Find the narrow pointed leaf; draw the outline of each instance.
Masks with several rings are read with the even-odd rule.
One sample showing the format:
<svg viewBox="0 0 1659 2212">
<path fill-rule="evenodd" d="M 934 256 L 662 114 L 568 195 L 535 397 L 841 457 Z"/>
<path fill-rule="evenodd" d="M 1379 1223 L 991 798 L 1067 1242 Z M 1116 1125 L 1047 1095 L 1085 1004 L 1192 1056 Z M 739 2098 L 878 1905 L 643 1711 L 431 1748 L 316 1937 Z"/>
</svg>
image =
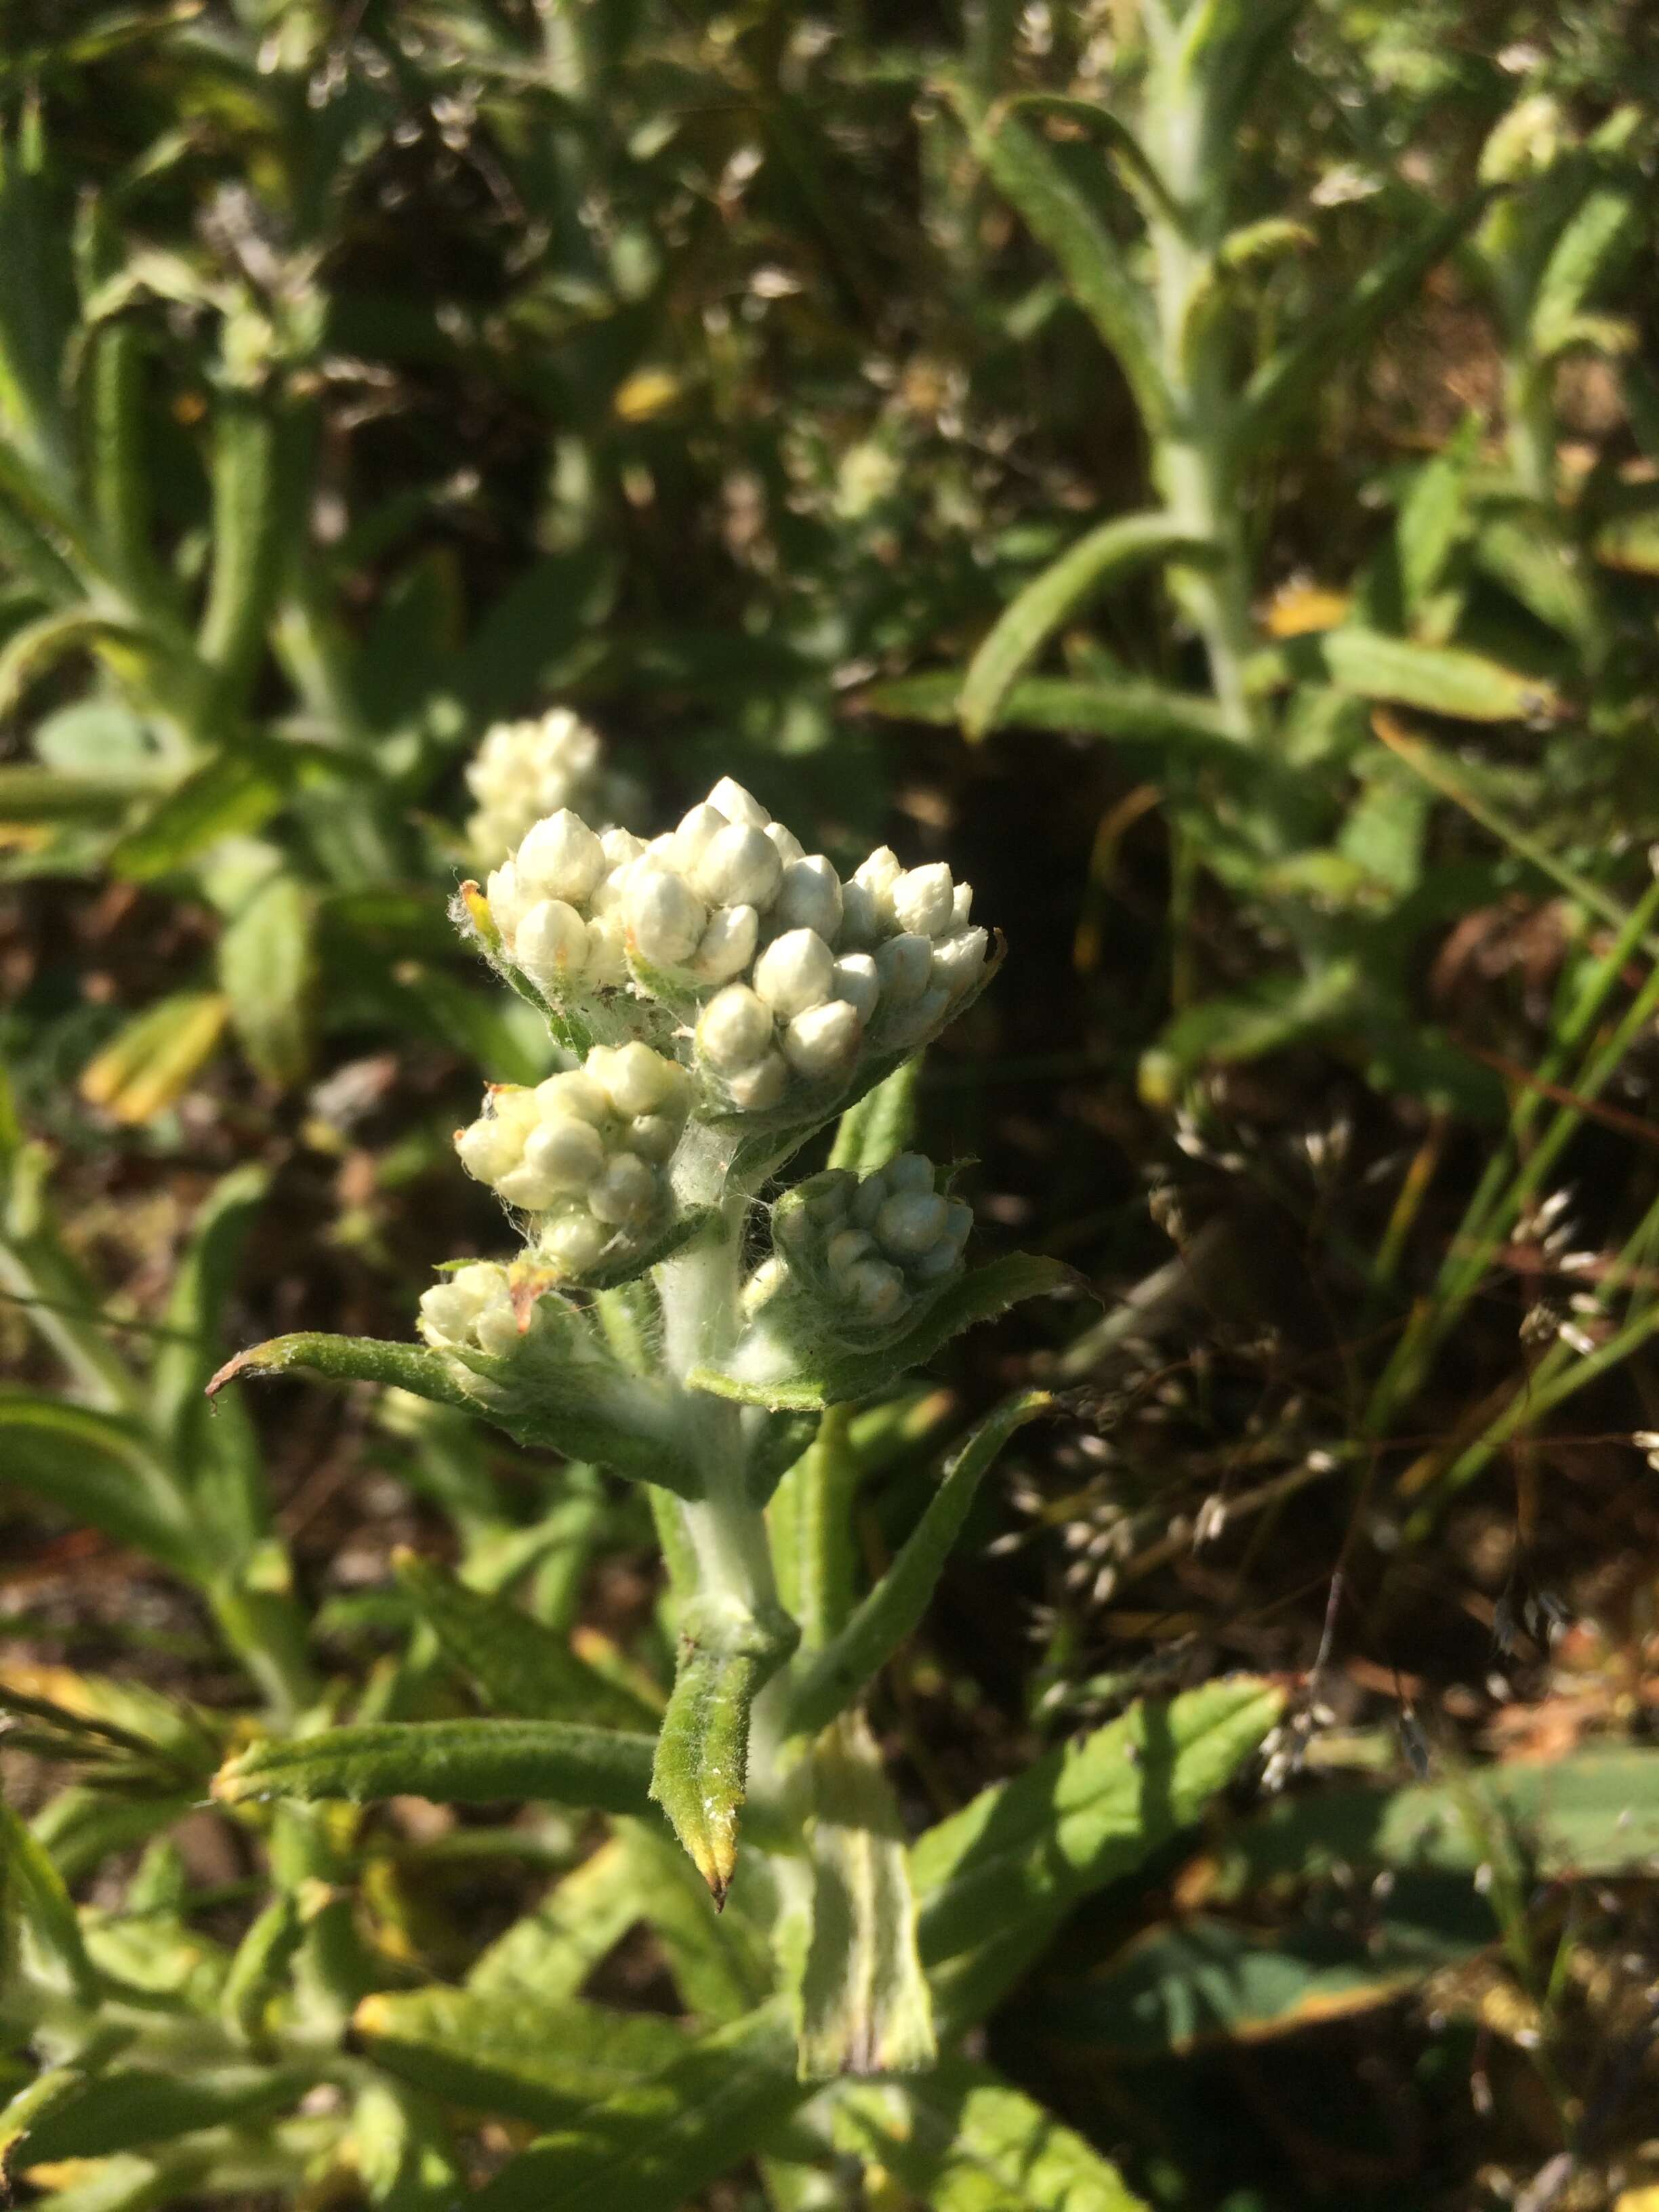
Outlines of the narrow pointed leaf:
<svg viewBox="0 0 1659 2212">
<path fill-rule="evenodd" d="M 670 1408 L 651 1385 L 628 1375 L 601 1356 L 577 1316 L 553 1314 L 554 1299 L 538 1299 L 520 1350 L 507 1358 L 475 1354 L 452 1357 L 418 1345 L 303 1332 L 269 1340 L 237 1355 L 211 1379 L 210 1395 L 241 1375 L 266 1376 L 304 1369 L 333 1380 L 366 1381 L 396 1387 L 437 1402 L 465 1408 L 492 1422 L 519 1442 L 610 1466 L 620 1473 L 696 1496 L 696 1479 L 679 1451 Z"/>
<path fill-rule="evenodd" d="M 1219 709 L 1207 697 L 1182 693 L 1137 678 L 1106 680 L 1024 677 L 1013 683 L 1000 702 L 997 725 L 1151 744 L 1237 750 L 1237 740 L 1230 732 Z M 961 720 L 960 702 L 966 672 L 933 671 L 872 686 L 860 695 L 860 706 L 882 717 L 949 726 Z"/>
<path fill-rule="evenodd" d="M 213 1781 L 214 1796 L 231 1804 L 285 1797 L 369 1802 L 400 1795 L 423 1796 L 438 1802 L 469 1803 L 528 1799 L 631 1814 L 646 1812 L 653 1746 L 649 1736 L 553 1722 L 514 1719 L 373 1723 L 330 1729 L 312 1736 L 260 1741 L 227 1762 Z"/>
<path fill-rule="evenodd" d="M 915 1132 L 922 1056 L 918 1054 L 908 1060 L 840 1117 L 829 1164 L 832 1168 L 849 1170 L 862 1176 L 876 1171 L 909 1145 Z"/>
<path fill-rule="evenodd" d="M 1356 696 L 1402 705 L 1455 719 L 1489 722 L 1529 720 L 1554 712 L 1559 703 L 1549 683 L 1461 647 L 1424 645 L 1347 624 L 1285 644 L 1270 657 L 1299 681 L 1328 682 Z"/>
<path fill-rule="evenodd" d="M 0 1484 L 21 1487 L 111 1537 L 186 1573 L 193 1563 L 193 1545 L 153 1457 L 151 1443 L 138 1424 L 118 1416 L 21 1391 L 0 1394 Z"/>
<path fill-rule="evenodd" d="M 981 1482 L 1007 1439 L 1019 1426 L 1050 1409 L 1054 1401 L 1043 1392 L 1028 1392 L 1012 1398 L 982 1423 L 951 1462 L 927 1509 L 888 1571 L 854 1612 L 846 1626 L 811 1662 L 794 1686 L 788 1707 L 788 1726 L 793 1733 L 815 1734 L 852 1703 L 919 1624 Z"/>
<path fill-rule="evenodd" d="M 1210 1684 L 1170 1700 L 1146 1700 L 1078 1743 L 1056 1750 L 1009 1783 L 994 1786 L 921 1838 L 913 1850 L 913 1875 L 921 1905 L 919 1946 L 958 2027 L 988 2010 L 1047 1946 L 1065 1915 L 1085 1894 L 1130 1872 L 1199 1814 L 1264 1737 L 1282 1708 L 1282 1692 L 1258 1678 L 1243 1677 Z"/>
<path fill-rule="evenodd" d="M 1344 359 L 1358 352 L 1474 224 L 1489 196 L 1483 191 L 1432 217 L 1366 270 L 1343 301 L 1314 322 L 1257 371 L 1248 387 L 1236 434 L 1239 459 L 1270 442 Z"/>
<path fill-rule="evenodd" d="M 915 1903 L 899 1808 L 863 1716 L 848 1713 L 826 1732 L 811 1753 L 813 1808 L 810 1847 L 813 1874 L 812 1928 L 799 1993 L 799 2064 L 806 2079 L 909 2072 L 931 2065 L 937 2055 L 930 1995 L 916 1948 Z"/>
<path fill-rule="evenodd" d="M 753 2154 L 811 2092 L 797 2080 L 786 2006 L 779 2001 L 696 2042 L 672 2064 L 646 2081 L 592 2106 L 576 2124 L 533 2142 L 470 2201 L 476 2212 L 663 2212 L 693 2203 L 708 2184 Z"/>
<path fill-rule="evenodd" d="M 617 2012 L 568 1997 L 556 2000 L 516 1986 L 508 2002 L 501 1996 L 434 1987 L 411 1991 L 375 1993 L 359 2003 L 351 2025 L 380 2063 L 432 2096 L 472 2109 L 520 2118 L 544 2127 L 574 2125 L 592 2106 L 657 2075 L 684 2055 L 687 2039 L 683 2031 L 657 2014 Z"/>
<path fill-rule="evenodd" d="M 908 2197 L 938 2212 L 1148 2212 L 1146 2203 L 1128 2190 L 1115 2168 L 1052 2114 L 983 2067 L 953 2058 L 916 2083 L 848 2090 L 836 2107 L 836 2139 L 896 2179 Z"/>
<path fill-rule="evenodd" d="M 6 1922 L 16 1910 L 33 1934 L 43 1955 L 52 1962 L 82 2004 L 95 2004 L 99 1997 L 99 1978 L 83 1942 L 77 1914 L 63 1878 L 44 1847 L 9 1806 L 0 1800 L 0 1947 L 4 1947 Z"/>
<path fill-rule="evenodd" d="M 504 1596 L 485 1595 L 434 1564 L 404 1552 L 393 1561 L 400 1580 L 450 1658 L 478 1682 L 494 1711 L 508 1717 L 581 1720 L 602 1726 L 639 1729 L 653 1725 L 656 1717 L 641 1700 L 580 1659 L 566 1638 L 531 1617 Z"/>
<path fill-rule="evenodd" d="M 646 1907 L 644 1886 L 624 1841 L 613 1837 L 557 1882 L 535 1909 L 525 1914 L 480 1955 L 466 1978 L 468 1990 L 506 2010 L 526 1990 L 549 2004 L 575 1996 L 600 1959 L 643 1917 Z M 671 1852 L 673 1847 L 655 1820 L 640 1826 Z"/>
<path fill-rule="evenodd" d="M 724 1618 L 715 1608 L 693 1603 L 683 1624 L 676 1680 L 657 1741 L 650 1787 L 719 1907 L 723 1902 L 735 1868 L 739 1811 L 745 1796 L 750 1721 L 754 1699 L 788 1652 L 794 1626 L 781 1613 L 775 1623 Z"/>
<path fill-rule="evenodd" d="M 1152 562 L 1177 556 L 1194 565 L 1214 550 L 1164 514 L 1150 513 L 1111 518 L 1091 530 L 1025 586 L 1003 613 L 973 657 L 963 682 L 958 704 L 964 734 L 972 741 L 982 738 L 997 722 L 1002 705 L 1017 680 L 1042 652 L 1055 632 L 1095 595 L 1117 579 Z"/>
<path fill-rule="evenodd" d="M 1046 143 L 1006 108 L 991 108 L 959 80 L 946 88 L 976 157 L 1041 243 L 1057 261 L 1070 294 L 1116 359 L 1133 392 L 1143 422 L 1160 425 L 1168 412 L 1168 397 L 1157 359 L 1147 294 L 1127 268 L 1123 250 Z"/>
</svg>

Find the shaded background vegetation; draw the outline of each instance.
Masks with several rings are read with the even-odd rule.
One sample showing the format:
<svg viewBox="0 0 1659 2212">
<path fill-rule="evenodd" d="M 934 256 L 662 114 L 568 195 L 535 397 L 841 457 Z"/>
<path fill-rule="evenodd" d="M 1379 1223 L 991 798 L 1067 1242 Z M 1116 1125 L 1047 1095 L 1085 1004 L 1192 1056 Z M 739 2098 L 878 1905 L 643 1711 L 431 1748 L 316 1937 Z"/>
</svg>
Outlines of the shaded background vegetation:
<svg viewBox="0 0 1659 2212">
<path fill-rule="evenodd" d="M 726 771 L 848 863 L 877 838 L 952 863 L 1011 941 L 1000 981 L 928 1061 L 922 1139 L 965 1171 L 985 1237 L 1065 1257 L 1105 1306 L 1058 1305 L 946 1360 L 915 1418 L 924 1442 L 1032 1373 L 1066 1389 L 1067 1421 L 1028 1435 L 875 1715 L 918 1822 L 1135 1693 L 1245 1666 L 1285 1676 L 1297 1700 L 1267 1778 L 1283 1795 L 1101 1899 L 988 2030 L 989 2050 L 1168 2207 L 1657 2203 L 1652 1784 L 1638 1765 L 1655 1703 L 1653 1036 L 1659 391 L 1650 222 L 1659 24 L 1636 3 L 1271 9 L 1230 125 L 1208 363 L 1229 407 L 1261 402 L 1222 478 L 1253 727 L 1212 727 L 1217 656 L 1178 562 L 1129 570 L 1035 629 L 976 742 L 959 725 L 962 672 L 1012 602 L 1099 522 L 1158 504 L 1156 442 L 1086 264 L 1144 270 L 1147 224 L 1091 115 L 1133 113 L 1146 73 L 1133 1 L 1023 9 L 354 4 L 43 5 L 6 10 L 0 252 L 3 1038 L 19 1129 L 49 1143 L 54 1209 L 118 1324 L 157 1322 L 188 1224 L 218 1175 L 257 1161 L 271 1184 L 213 1327 L 229 1346 L 301 1325 L 400 1334 L 435 1261 L 497 1248 L 500 1224 L 448 1149 L 486 1073 L 520 1078 L 539 1048 L 452 941 L 442 902 L 467 866 L 462 766 L 492 719 L 574 703 L 667 820 Z M 324 1668 L 359 1681 L 387 1662 L 391 1549 L 446 1545 L 443 1490 L 380 1408 L 283 1383 L 253 1409 Z M 29 1492 L 4 1492 L 6 1662 L 146 1674 L 214 1705 L 231 1696 L 181 1583 Z M 1390 1790 L 1597 1753 L 1577 1784 L 1498 1787 L 1467 1863 L 1399 1877 L 1378 1835 L 1345 1826 L 1333 1770 Z M 583 1529 L 582 1620 L 649 1648 L 656 1570 L 644 1512 L 600 1491 Z M 487 1882 L 439 1897 L 408 1942 L 447 1961 L 495 1932 Z M 878 1558 L 915 1516 L 925 1454 L 872 1491 L 861 1533 Z M 532 1520 L 545 1470 L 489 1448 L 512 1518 Z M 24 1380 L 57 1373 L 15 1304 L 0 1340 Z M 1020 187 L 1005 101 L 1066 200 Z M 643 1950 L 611 1962 L 616 1988 L 649 2005 L 659 1965 Z"/>
</svg>

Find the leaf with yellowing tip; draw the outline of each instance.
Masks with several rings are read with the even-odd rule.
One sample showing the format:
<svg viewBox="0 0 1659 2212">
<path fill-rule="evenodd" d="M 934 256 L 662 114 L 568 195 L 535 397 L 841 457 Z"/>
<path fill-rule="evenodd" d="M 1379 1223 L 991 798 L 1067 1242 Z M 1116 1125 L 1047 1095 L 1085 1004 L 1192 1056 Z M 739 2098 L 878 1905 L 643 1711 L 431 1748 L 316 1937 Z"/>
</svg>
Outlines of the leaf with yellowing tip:
<svg viewBox="0 0 1659 2212">
<path fill-rule="evenodd" d="M 124 1124 L 143 1124 L 173 1103 L 187 1091 L 219 1045 L 231 1012 L 228 999 L 220 993 L 188 992 L 172 994 L 136 1017 L 86 1066 L 79 1086 L 82 1098 Z"/>
</svg>

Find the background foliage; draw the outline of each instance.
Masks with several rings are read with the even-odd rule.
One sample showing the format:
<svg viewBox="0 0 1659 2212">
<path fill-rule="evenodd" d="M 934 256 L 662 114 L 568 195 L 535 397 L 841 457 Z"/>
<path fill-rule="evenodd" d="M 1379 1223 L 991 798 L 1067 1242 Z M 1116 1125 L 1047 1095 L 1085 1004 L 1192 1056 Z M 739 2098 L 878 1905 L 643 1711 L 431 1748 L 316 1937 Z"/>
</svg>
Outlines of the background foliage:
<svg viewBox="0 0 1659 2212">
<path fill-rule="evenodd" d="M 13 5 L 0 58 L 0 797 L 7 1012 L 3 1662 L 11 1904 L 67 2007 L 112 2011 L 95 2106 L 6 2021 L 17 2172 L 64 2209 L 230 2196 L 438 2203 L 465 2185 L 593 2202 L 1221 2206 L 1644 2204 L 1659 2185 L 1654 2062 L 1654 1243 L 1659 351 L 1650 275 L 1659 29 L 1636 0 L 1347 4 L 675 9 L 648 1 Z M 923 1954 L 978 2028 L 972 2059 L 803 2110 L 742 1912 L 713 1925 L 627 1812 L 599 1832 L 550 1808 L 200 1809 L 252 1716 L 586 1717 L 626 1727 L 659 1701 L 670 1648 L 639 1494 L 374 1395 L 199 1398 L 226 1352 L 295 1328 L 402 1336 L 434 1261 L 501 1238 L 448 1147 L 488 1075 L 533 1080 L 547 1047 L 454 945 L 443 902 L 467 865 L 462 765 L 489 721 L 562 698 L 594 719 L 665 821 L 725 771 L 848 860 L 879 836 L 969 876 L 1012 946 L 1001 978 L 927 1066 L 921 1128 L 998 1240 L 1070 1261 L 1106 1303 L 1031 1308 L 852 1426 L 858 1544 L 878 1568 L 918 1522 L 945 1452 L 1008 1390 L 1035 1379 L 1062 1396 L 973 1504 L 966 1546 L 872 1707 L 922 1875 L 978 1790 L 1083 1739 L 1117 1759 L 1121 1712 L 1207 1714 L 1237 1668 L 1276 1680 L 1288 1716 L 1228 1799 L 1250 1732 L 1124 1860 L 1089 1827 L 1030 1918 L 1067 1941 L 1002 1960 L 970 1904 Z M 480 1666 L 456 1591 L 511 1594 L 543 1638 Z M 614 2161 L 665 2111 L 715 2118 L 625 2200 Z M 524 1978 L 592 2073 L 523 2068 Z M 126 2008 L 144 2014 L 148 2074 L 122 2066 Z"/>
</svg>

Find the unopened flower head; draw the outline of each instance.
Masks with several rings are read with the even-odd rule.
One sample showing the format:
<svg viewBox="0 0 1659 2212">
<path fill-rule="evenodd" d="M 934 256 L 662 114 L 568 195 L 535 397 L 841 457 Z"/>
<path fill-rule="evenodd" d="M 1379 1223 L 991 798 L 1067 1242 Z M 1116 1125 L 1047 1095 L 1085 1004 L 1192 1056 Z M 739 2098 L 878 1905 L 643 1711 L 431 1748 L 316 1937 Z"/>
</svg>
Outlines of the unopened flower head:
<svg viewBox="0 0 1659 2212">
<path fill-rule="evenodd" d="M 555 1074 L 536 1086 L 494 1085 L 482 1116 L 456 1134 L 457 1150 L 469 1171 L 532 1218 L 529 1235 L 534 1256 L 554 1274 L 580 1277 L 608 1269 L 644 1249 L 665 1228 L 673 1203 L 666 1170 L 684 1128 L 690 1097 L 689 1079 L 676 1063 L 636 1040 L 616 1048 L 594 1047 L 581 1067 Z"/>
<path fill-rule="evenodd" d="M 988 933 L 970 922 L 971 891 L 941 862 L 908 870 L 884 847 L 843 882 L 826 856 L 811 854 L 746 791 L 726 777 L 669 833 L 647 842 L 622 830 L 599 833 L 570 808 L 538 821 L 487 883 L 487 908 L 503 956 L 548 1001 L 564 1006 L 622 989 L 656 1011 L 650 1033 L 683 1054 L 697 1073 L 705 1112 L 757 1112 L 830 1099 L 847 1088 L 866 1055 L 900 1055 L 925 1042 L 971 994 L 987 967 Z"/>
<path fill-rule="evenodd" d="M 512 1350 L 521 1331 L 514 1304 L 508 1268 L 495 1262 L 477 1261 L 454 1270 L 423 1294 L 419 1307 L 419 1330 L 428 1344 L 436 1350 L 477 1351 L 500 1356 Z"/>
<path fill-rule="evenodd" d="M 744 1299 L 752 1315 L 763 1312 L 775 1297 L 793 1287 L 830 1333 L 850 1337 L 885 1334 L 912 1322 L 960 1269 L 972 1221 L 970 1208 L 939 1190 L 934 1166 L 921 1155 L 904 1152 L 868 1176 L 830 1169 L 811 1178 L 779 1203 L 774 1216 L 774 1254 L 751 1279 Z"/>
<path fill-rule="evenodd" d="M 465 775 L 477 806 L 467 824 L 468 843 L 482 864 L 494 866 L 516 848 L 536 823 L 569 807 L 588 817 L 611 823 L 629 812 L 637 796 L 625 781 L 605 771 L 603 742 L 596 732 L 568 708 L 556 708 L 540 717 L 497 724 L 488 732 Z"/>
</svg>

